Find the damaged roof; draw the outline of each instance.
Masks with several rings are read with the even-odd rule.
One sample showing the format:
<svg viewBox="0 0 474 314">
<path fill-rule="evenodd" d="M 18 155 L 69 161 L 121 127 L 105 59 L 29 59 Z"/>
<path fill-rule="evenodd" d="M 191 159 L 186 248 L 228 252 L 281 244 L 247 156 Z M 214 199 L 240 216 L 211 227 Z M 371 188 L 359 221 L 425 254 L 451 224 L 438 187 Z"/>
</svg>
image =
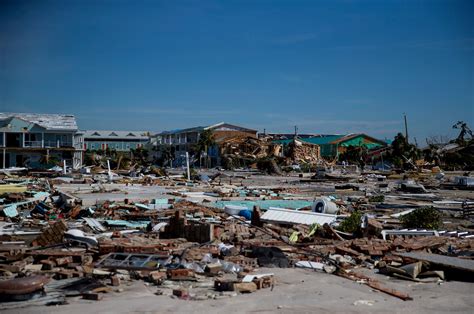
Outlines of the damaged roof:
<svg viewBox="0 0 474 314">
<path fill-rule="evenodd" d="M 166 135 L 184 133 L 197 132 L 201 132 L 208 129 L 223 131 L 234 131 L 251 132 L 256 134 L 257 130 L 247 128 L 227 123 L 223 122 L 221 122 L 216 124 L 207 126 L 200 126 L 182 129 L 177 129 L 168 131 L 164 131 L 156 135 Z"/>
<path fill-rule="evenodd" d="M 74 115 L 59 114 L 44 114 L 22 113 L 0 113 L 0 120 L 7 120 L 11 119 L 16 118 L 35 124 L 47 130 L 64 131 L 77 131 L 78 127 L 77 126 L 76 119 Z"/>
</svg>

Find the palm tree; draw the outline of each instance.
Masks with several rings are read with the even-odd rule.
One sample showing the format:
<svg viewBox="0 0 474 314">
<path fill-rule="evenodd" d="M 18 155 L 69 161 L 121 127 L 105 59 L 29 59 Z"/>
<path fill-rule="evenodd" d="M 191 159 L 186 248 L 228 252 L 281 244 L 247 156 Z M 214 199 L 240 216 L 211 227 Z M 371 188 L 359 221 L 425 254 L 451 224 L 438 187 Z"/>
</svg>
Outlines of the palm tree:
<svg viewBox="0 0 474 314">
<path fill-rule="evenodd" d="M 175 150 L 173 146 L 169 145 L 162 147 L 162 157 L 163 165 L 164 167 L 167 162 L 169 165 L 171 169 L 172 166 L 172 160 L 174 156 Z"/>
<path fill-rule="evenodd" d="M 198 154 L 199 154 L 200 158 L 200 166 L 201 164 L 201 158 L 203 153 L 207 154 L 206 155 L 206 163 L 205 167 L 208 168 L 209 166 L 209 162 L 208 149 L 213 146 L 215 145 L 214 135 L 212 130 L 210 129 L 206 129 L 201 132 L 198 142 L 196 144 L 195 149 Z"/>
<path fill-rule="evenodd" d="M 465 141 L 465 139 L 464 139 L 466 135 L 470 135 L 471 138 L 473 138 L 473 134 L 472 130 L 466 125 L 468 124 L 463 121 L 459 121 L 455 124 L 454 124 L 452 128 L 455 129 L 460 129 L 460 133 L 455 141 L 456 142 L 460 144 L 463 144 Z"/>
</svg>

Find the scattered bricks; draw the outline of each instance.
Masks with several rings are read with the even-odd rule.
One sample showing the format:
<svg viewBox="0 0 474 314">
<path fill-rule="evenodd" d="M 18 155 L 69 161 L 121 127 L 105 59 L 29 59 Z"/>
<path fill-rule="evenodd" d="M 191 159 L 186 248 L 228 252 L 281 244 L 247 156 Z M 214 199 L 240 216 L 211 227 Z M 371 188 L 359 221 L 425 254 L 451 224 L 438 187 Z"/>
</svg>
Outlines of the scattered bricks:
<svg viewBox="0 0 474 314">
<path fill-rule="evenodd" d="M 234 283 L 234 291 L 237 291 L 243 293 L 251 293 L 256 291 L 257 289 L 257 285 L 253 282 L 243 282 L 239 283 Z"/>
<path fill-rule="evenodd" d="M 73 276 L 72 272 L 62 269 L 58 271 L 57 271 L 54 276 L 54 279 L 59 280 L 67 279 L 69 278 L 73 278 Z"/>
<path fill-rule="evenodd" d="M 195 274 L 193 270 L 189 269 L 170 269 L 167 271 L 167 275 L 170 280 L 195 280 Z"/>
<path fill-rule="evenodd" d="M 205 270 L 206 273 L 213 274 L 218 274 L 222 269 L 222 264 L 218 263 L 213 263 L 215 264 L 210 264 L 206 265 Z"/>
<path fill-rule="evenodd" d="M 219 252 L 217 248 L 215 247 L 210 247 L 212 248 L 206 247 L 194 247 L 196 248 L 191 248 L 186 251 L 186 258 L 192 260 L 202 260 L 203 258 L 206 254 L 210 254 L 213 256 L 217 256 Z"/>
<path fill-rule="evenodd" d="M 183 288 L 178 288 L 180 289 L 173 289 L 173 295 L 183 299 L 189 297 L 189 291 L 187 289 Z"/>
<path fill-rule="evenodd" d="M 44 246 L 61 243 L 63 241 L 63 237 L 64 233 L 67 229 L 67 226 L 64 220 L 58 220 L 58 221 L 53 224 L 53 225 L 48 227 L 44 232 L 33 241 L 33 245 Z"/>
<path fill-rule="evenodd" d="M 214 283 L 214 288 L 215 290 L 220 292 L 225 291 L 234 291 L 234 284 L 239 282 L 235 281 L 237 280 L 230 280 L 220 279 L 216 279 Z"/>
<path fill-rule="evenodd" d="M 40 262 L 42 265 L 42 270 L 53 270 L 56 265 L 56 262 L 52 260 L 41 260 Z"/>
<path fill-rule="evenodd" d="M 368 250 L 368 255 L 373 256 L 382 256 L 385 254 L 382 251 L 378 250 Z"/>
<path fill-rule="evenodd" d="M 347 247 L 341 246 L 337 246 L 336 245 L 335 250 L 338 254 L 345 255 L 357 256 L 361 254 L 357 251 Z"/>
<path fill-rule="evenodd" d="M 90 300 L 98 301 L 102 300 L 103 297 L 102 294 L 96 293 L 83 293 L 82 296 L 83 299 Z"/>
<path fill-rule="evenodd" d="M 333 239 L 341 240 L 342 241 L 344 240 L 329 224 L 325 223 L 323 226 L 323 229 L 326 235 L 327 235 Z"/>
<path fill-rule="evenodd" d="M 84 276 L 84 273 L 79 271 L 67 269 L 61 269 L 55 273 L 54 277 L 56 280 L 69 279 L 69 278 L 82 277 Z"/>
<path fill-rule="evenodd" d="M 71 256 L 67 256 L 65 257 L 59 257 L 55 259 L 57 265 L 59 266 L 71 263 L 73 263 L 73 257 Z"/>
<path fill-rule="evenodd" d="M 383 230 L 383 226 L 382 223 L 381 223 L 375 219 L 371 218 L 370 217 L 367 221 L 367 228 L 364 230 L 365 236 L 375 235 L 376 236 L 380 235 L 381 231 Z"/>
<path fill-rule="evenodd" d="M 210 224 L 203 224 L 197 223 L 199 224 L 189 224 L 184 226 L 184 231 L 183 235 L 188 241 L 193 242 L 204 243 L 212 241 L 214 238 L 214 230 L 213 232 L 214 225 Z"/>
<path fill-rule="evenodd" d="M 26 266 L 26 263 L 23 261 L 18 261 L 11 264 L 0 265 L 0 269 L 11 272 L 16 273 L 22 272 Z"/>
<path fill-rule="evenodd" d="M 227 256 L 224 258 L 225 260 L 226 261 L 234 263 L 240 265 L 240 266 L 249 267 L 255 268 L 258 267 L 258 262 L 257 258 L 251 258 L 239 255 L 237 256 Z"/>
<path fill-rule="evenodd" d="M 387 263 L 393 263 L 391 262 L 399 263 L 403 263 L 403 260 L 400 256 L 396 256 L 391 254 L 387 254 L 383 256 L 382 260 L 386 262 Z"/>
<path fill-rule="evenodd" d="M 117 250 L 115 245 L 109 244 L 111 245 L 105 244 L 100 243 L 99 246 L 99 253 L 102 255 L 108 254 L 114 252 L 119 252 L 121 251 Z"/>
<path fill-rule="evenodd" d="M 81 264 L 79 263 L 69 263 L 67 264 L 63 267 L 70 268 L 74 268 L 74 269 L 79 266 L 81 266 Z"/>
<path fill-rule="evenodd" d="M 144 280 L 145 279 L 149 276 L 150 272 L 149 270 L 136 270 L 138 271 L 133 271 L 132 274 L 134 279 Z"/>
<path fill-rule="evenodd" d="M 149 280 L 155 284 L 158 285 L 162 284 L 163 281 L 167 278 L 167 274 L 166 272 L 158 271 L 153 271 L 149 273 Z"/>
<path fill-rule="evenodd" d="M 121 285 L 121 281 L 119 277 L 115 275 L 111 277 L 111 285 L 114 286 L 119 286 Z"/>
</svg>

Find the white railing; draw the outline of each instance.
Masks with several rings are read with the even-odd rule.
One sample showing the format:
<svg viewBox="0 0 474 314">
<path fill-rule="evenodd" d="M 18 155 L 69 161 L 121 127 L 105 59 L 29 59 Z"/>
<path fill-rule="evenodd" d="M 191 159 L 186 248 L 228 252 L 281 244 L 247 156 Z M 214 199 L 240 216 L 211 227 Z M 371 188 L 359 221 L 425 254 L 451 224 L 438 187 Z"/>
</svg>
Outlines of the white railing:
<svg viewBox="0 0 474 314">
<path fill-rule="evenodd" d="M 58 147 L 56 148 L 63 147 L 73 147 L 73 143 L 68 141 L 44 141 L 44 147 Z"/>
<path fill-rule="evenodd" d="M 25 141 L 24 143 L 24 147 L 37 148 L 41 148 L 42 146 L 42 141 Z"/>
</svg>

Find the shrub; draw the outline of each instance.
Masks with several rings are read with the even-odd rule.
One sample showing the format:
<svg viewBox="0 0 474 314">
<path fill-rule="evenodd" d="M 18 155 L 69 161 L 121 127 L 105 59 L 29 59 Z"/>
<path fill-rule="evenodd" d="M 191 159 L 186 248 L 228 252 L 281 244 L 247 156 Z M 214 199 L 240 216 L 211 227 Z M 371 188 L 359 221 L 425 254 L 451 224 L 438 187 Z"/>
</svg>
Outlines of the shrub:
<svg viewBox="0 0 474 314">
<path fill-rule="evenodd" d="M 369 197 L 368 201 L 371 203 L 379 203 L 384 202 L 385 198 L 384 195 L 376 195 Z"/>
<path fill-rule="evenodd" d="M 362 214 L 361 212 L 356 210 L 347 218 L 343 221 L 341 223 L 339 227 L 339 230 L 344 232 L 353 233 L 360 231 L 361 220 L 362 218 Z"/>
<path fill-rule="evenodd" d="M 436 229 L 440 228 L 442 224 L 441 221 L 441 216 L 439 212 L 433 207 L 427 206 L 429 207 L 422 207 L 415 210 L 401 217 L 401 222 L 405 228 L 415 228 L 432 229 Z"/>
</svg>

